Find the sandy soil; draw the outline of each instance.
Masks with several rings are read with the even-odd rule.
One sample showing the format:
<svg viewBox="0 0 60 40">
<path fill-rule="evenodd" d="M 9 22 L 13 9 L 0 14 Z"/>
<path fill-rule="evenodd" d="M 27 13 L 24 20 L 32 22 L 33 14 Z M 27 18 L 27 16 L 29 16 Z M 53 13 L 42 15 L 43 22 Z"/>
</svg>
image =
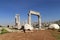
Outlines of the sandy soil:
<svg viewBox="0 0 60 40">
<path fill-rule="evenodd" d="M 26 33 L 20 32 L 8 33 L 0 35 L 0 40 L 55 40 L 55 39 L 51 34 L 49 31 L 45 30 L 44 31 L 42 30 L 38 31 L 28 32 Z"/>
</svg>

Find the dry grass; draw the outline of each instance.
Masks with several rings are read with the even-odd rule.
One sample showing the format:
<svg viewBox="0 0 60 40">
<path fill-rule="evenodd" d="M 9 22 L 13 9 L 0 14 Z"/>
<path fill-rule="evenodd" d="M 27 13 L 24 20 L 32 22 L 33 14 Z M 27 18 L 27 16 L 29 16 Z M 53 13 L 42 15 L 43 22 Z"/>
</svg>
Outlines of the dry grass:
<svg viewBox="0 0 60 40">
<path fill-rule="evenodd" d="M 60 32 L 57 31 L 59 30 L 53 30 L 55 31 L 51 30 L 50 31 L 54 38 L 55 36 L 56 40 L 60 40 Z"/>
</svg>

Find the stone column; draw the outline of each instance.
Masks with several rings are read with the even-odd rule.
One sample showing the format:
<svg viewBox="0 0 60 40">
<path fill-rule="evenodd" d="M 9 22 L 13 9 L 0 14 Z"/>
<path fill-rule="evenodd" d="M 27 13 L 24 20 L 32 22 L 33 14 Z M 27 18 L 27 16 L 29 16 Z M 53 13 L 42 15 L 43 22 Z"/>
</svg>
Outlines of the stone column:
<svg viewBox="0 0 60 40">
<path fill-rule="evenodd" d="M 28 24 L 31 25 L 31 14 L 29 12 L 28 17 Z"/>
<path fill-rule="evenodd" d="M 21 28 L 20 23 L 20 18 L 19 14 L 16 14 L 15 19 L 15 25 L 17 29 L 20 29 Z"/>
<path fill-rule="evenodd" d="M 39 15 L 38 18 L 39 29 L 41 29 L 41 17 Z"/>
</svg>

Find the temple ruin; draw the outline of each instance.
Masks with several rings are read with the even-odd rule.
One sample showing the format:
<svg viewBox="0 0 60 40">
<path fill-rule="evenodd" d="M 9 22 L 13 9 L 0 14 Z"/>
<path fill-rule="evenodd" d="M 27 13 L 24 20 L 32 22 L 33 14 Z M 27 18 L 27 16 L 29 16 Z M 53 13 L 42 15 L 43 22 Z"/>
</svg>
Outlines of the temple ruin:
<svg viewBox="0 0 60 40">
<path fill-rule="evenodd" d="M 31 11 L 29 11 L 28 18 L 28 23 L 26 25 L 28 26 L 23 25 L 25 26 L 25 29 L 30 29 L 28 28 L 33 29 L 31 23 L 31 15 L 35 15 L 38 16 L 38 23 L 40 30 L 41 28 L 41 17 L 39 12 Z M 20 18 L 19 14 L 16 14 L 15 19 L 15 27 L 19 29 L 21 28 L 20 22 Z"/>
<path fill-rule="evenodd" d="M 41 28 L 41 17 L 39 12 L 31 11 L 29 11 L 28 18 L 28 24 L 31 25 L 31 15 L 34 15 L 38 16 L 38 23 L 40 30 Z"/>
</svg>

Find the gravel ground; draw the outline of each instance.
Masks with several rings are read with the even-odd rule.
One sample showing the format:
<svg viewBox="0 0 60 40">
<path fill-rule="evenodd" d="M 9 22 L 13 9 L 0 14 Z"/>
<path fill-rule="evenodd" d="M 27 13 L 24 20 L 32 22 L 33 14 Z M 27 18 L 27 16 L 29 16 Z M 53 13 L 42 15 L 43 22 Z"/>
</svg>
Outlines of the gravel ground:
<svg viewBox="0 0 60 40">
<path fill-rule="evenodd" d="M 0 40 L 55 40 L 55 39 L 48 30 L 39 30 L 41 31 L 36 31 L 23 33 L 24 32 L 18 32 L 8 33 L 0 35 Z"/>
</svg>

